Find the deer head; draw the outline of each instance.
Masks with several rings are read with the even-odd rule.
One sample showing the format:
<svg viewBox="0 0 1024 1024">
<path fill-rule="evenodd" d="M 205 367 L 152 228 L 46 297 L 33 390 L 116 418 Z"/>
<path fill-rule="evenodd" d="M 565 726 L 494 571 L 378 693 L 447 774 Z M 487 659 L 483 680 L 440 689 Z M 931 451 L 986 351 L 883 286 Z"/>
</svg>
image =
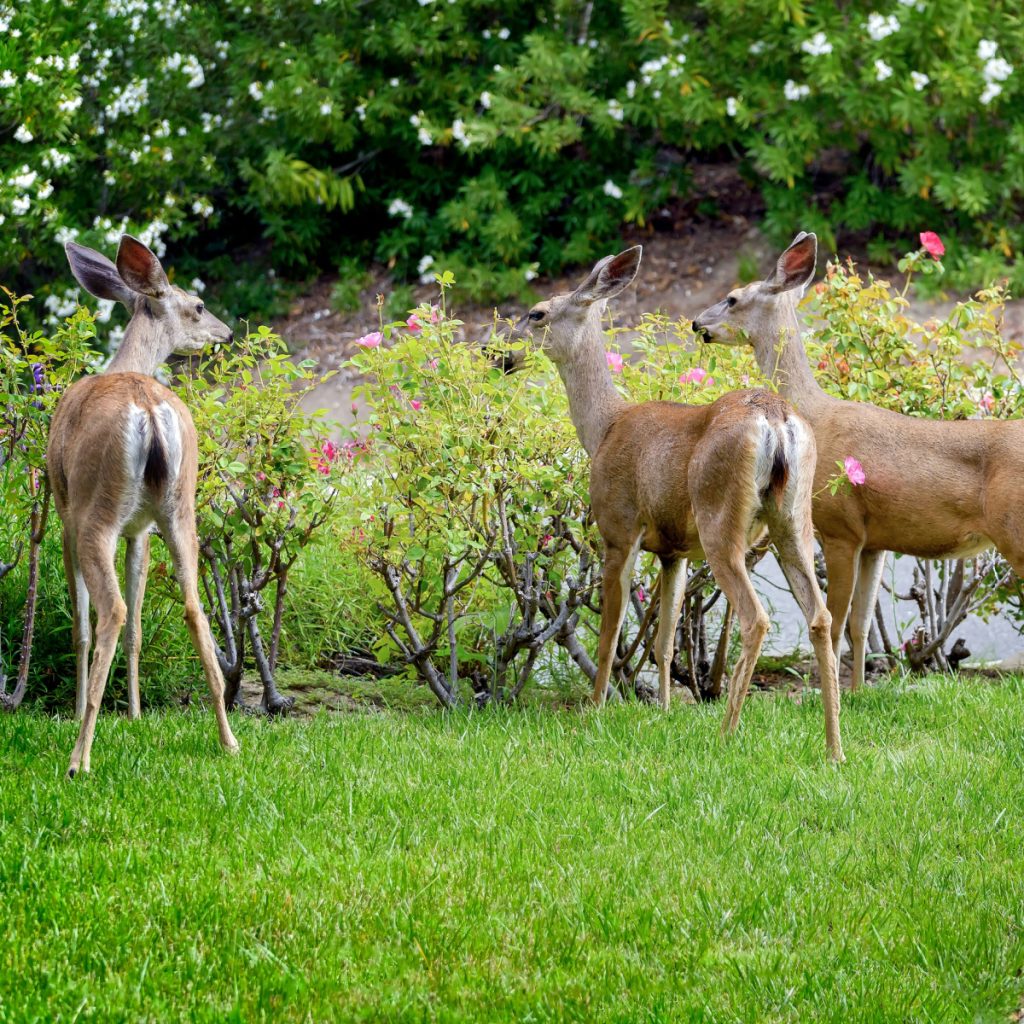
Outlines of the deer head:
<svg viewBox="0 0 1024 1024">
<path fill-rule="evenodd" d="M 93 249 L 71 242 L 65 247 L 72 272 L 79 284 L 95 297 L 122 302 L 132 315 L 121 346 L 132 358 L 124 365 L 111 365 L 112 369 L 128 369 L 151 373 L 172 354 L 187 355 L 198 353 L 212 344 L 230 342 L 232 330 L 208 311 L 200 297 L 170 283 L 160 261 L 144 243 L 126 233 L 121 239 L 115 263 Z"/>
<path fill-rule="evenodd" d="M 775 324 L 781 303 L 791 312 L 803 296 L 804 291 L 813 278 L 816 270 L 817 240 L 813 233 L 800 232 L 791 244 L 779 257 L 773 272 L 767 279 L 734 289 L 721 301 L 704 310 L 693 322 L 694 333 L 703 340 L 734 345 L 746 344 L 753 337 L 779 336 Z"/>
<path fill-rule="evenodd" d="M 643 248 L 637 245 L 618 254 L 602 258 L 573 292 L 558 295 L 535 304 L 509 334 L 510 339 L 532 337 L 557 365 L 568 363 L 590 337 L 599 335 L 600 316 L 606 301 L 623 291 L 637 276 Z"/>
</svg>

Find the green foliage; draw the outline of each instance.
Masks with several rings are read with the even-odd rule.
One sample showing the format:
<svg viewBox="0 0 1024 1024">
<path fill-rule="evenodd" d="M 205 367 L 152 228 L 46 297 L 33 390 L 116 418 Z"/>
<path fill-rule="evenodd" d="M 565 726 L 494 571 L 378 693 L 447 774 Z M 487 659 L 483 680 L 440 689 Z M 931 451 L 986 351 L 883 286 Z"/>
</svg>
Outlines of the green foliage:
<svg viewBox="0 0 1024 1024">
<path fill-rule="evenodd" d="M 598 256 L 623 222 L 646 223 L 654 211 L 689 190 L 689 160 L 737 153 L 743 172 L 765 195 L 769 231 L 781 237 L 797 226 L 817 230 L 830 245 L 838 231 L 869 232 L 884 246 L 930 226 L 949 236 L 957 280 L 988 280 L 1016 269 L 1024 235 L 1019 216 L 1024 167 L 1024 107 L 1019 103 L 1024 24 L 1015 5 L 943 2 L 878 9 L 873 0 L 844 5 L 763 1 L 685 5 L 638 0 L 496 4 L 490 0 L 414 4 L 377 0 L 370 10 L 352 1 L 170 5 L 148 0 L 85 0 L 62 9 L 38 3 L 1 8 L 0 91 L 8 129 L 0 145 L 0 244 L 7 283 L 52 293 L 56 308 L 66 301 L 60 244 L 71 236 L 101 248 L 126 227 L 157 248 L 187 240 L 195 262 L 179 261 L 183 279 L 206 274 L 200 260 L 259 234 L 273 243 L 272 260 L 282 269 L 334 266 L 344 257 L 379 258 L 411 278 L 426 255 L 457 270 L 461 285 L 477 297 L 520 295 L 528 275 Z"/>
<path fill-rule="evenodd" d="M 1024 687 L 1018 677 L 994 686 L 931 678 L 907 687 L 893 682 L 843 700 L 847 763 L 839 770 L 820 762 L 820 702 L 765 698 L 750 701 L 735 739 L 719 740 L 719 708 L 569 710 L 354 714 L 278 724 L 237 716 L 240 758 L 220 757 L 210 713 L 147 714 L 136 723 L 100 716 L 91 777 L 68 783 L 62 775 L 78 724 L 39 715 L 0 716 L 0 941 L 7 954 L 0 980 L 0 1021 L 66 1020 L 447 1022 L 512 1021 L 776 1021 L 780 1022 L 1009 1021 L 1020 1005 L 1023 950 L 1018 810 L 1024 803 Z"/>
</svg>

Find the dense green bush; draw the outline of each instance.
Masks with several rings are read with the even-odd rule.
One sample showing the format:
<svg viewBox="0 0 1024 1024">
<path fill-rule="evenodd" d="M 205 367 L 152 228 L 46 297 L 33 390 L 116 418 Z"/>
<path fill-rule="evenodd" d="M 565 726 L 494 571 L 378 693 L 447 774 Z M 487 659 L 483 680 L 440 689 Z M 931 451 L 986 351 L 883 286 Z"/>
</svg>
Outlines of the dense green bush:
<svg viewBox="0 0 1024 1024">
<path fill-rule="evenodd" d="M 475 294 L 521 295 L 533 273 L 592 258 L 624 221 L 640 223 L 687 188 L 689 159 L 738 159 L 742 172 L 764 195 L 771 232 L 814 227 L 831 242 L 834 230 L 871 232 L 879 254 L 920 226 L 963 237 L 954 269 L 977 282 L 1013 266 L 1024 239 L 1020 210 L 1024 173 L 1024 106 L 1018 100 L 1024 25 L 1017 5 L 964 0 L 834 3 L 720 0 L 693 5 L 653 0 L 523 2 L 356 0 L 230 0 L 194 5 L 159 0 L 83 0 L 72 5 L 38 1 L 0 9 L 0 167 L 0 246 L 7 283 L 48 290 L 66 238 L 101 246 L 127 227 L 156 248 L 187 239 L 195 262 L 180 261 L 181 275 L 239 281 L 248 289 L 220 297 L 234 307 L 264 303 L 274 280 L 231 263 L 227 254 L 241 242 L 269 239 L 273 265 L 287 272 L 377 257 L 412 277 L 445 265 Z M 52 313 L 71 311 L 63 282 L 46 299 Z"/>
</svg>

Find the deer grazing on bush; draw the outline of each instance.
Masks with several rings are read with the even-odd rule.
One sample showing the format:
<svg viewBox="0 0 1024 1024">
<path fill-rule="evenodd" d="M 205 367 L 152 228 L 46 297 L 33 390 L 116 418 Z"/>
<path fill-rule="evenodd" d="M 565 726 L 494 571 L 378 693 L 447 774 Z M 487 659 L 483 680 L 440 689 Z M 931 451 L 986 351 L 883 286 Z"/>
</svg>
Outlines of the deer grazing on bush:
<svg viewBox="0 0 1024 1024">
<path fill-rule="evenodd" d="M 88 770 L 96 720 L 118 637 L 125 622 L 130 717 L 140 715 L 138 669 L 142 603 L 148 569 L 150 529 L 157 526 L 169 551 L 184 598 L 186 623 L 201 661 L 212 697 L 222 746 L 232 753 L 239 749 L 225 713 L 223 679 L 197 589 L 198 551 L 195 517 L 198 447 L 193 421 L 184 403 L 152 377 L 171 354 L 195 354 L 213 343 L 230 341 L 232 330 L 206 310 L 201 299 L 170 283 L 157 257 L 141 242 L 126 234 L 121 239 L 115 264 L 94 250 L 69 242 L 65 250 L 76 280 L 95 297 L 123 302 L 132 315 L 119 350 L 103 373 L 77 381 L 60 399 L 52 420 L 47 449 L 47 469 L 63 531 L 64 562 L 71 598 L 77 665 L 77 715 L 83 721 L 67 774 Z M 115 565 L 116 544 L 120 536 L 126 537 L 126 604 L 119 589 Z M 90 598 L 97 612 L 96 643 L 91 665 L 87 664 L 90 645 Z"/>
<path fill-rule="evenodd" d="M 740 622 L 742 650 L 730 683 L 723 733 L 735 730 L 769 621 L 746 571 L 745 554 L 766 527 L 807 624 L 820 669 L 828 754 L 842 761 L 836 667 L 829 636 L 830 619 L 814 575 L 811 494 L 816 449 L 810 429 L 779 396 L 760 390 L 733 392 L 704 407 L 665 402 L 628 403 L 617 391 L 606 362 L 600 319 L 605 301 L 628 287 L 638 272 L 642 249 L 638 246 L 601 260 L 575 291 L 538 303 L 514 328 L 510 337 L 533 335 L 555 364 L 567 391 L 571 418 L 592 463 L 590 489 L 593 514 L 605 546 L 598 667 L 592 699 L 598 706 L 604 701 L 627 604 L 630 576 L 640 548 L 657 554 L 662 567 L 659 622 L 656 647 L 661 705 L 668 709 L 676 624 L 685 591 L 687 559 L 705 557 Z"/>
<path fill-rule="evenodd" d="M 832 616 L 832 642 L 838 659 L 845 625 L 849 617 L 853 664 L 853 689 L 864 681 L 865 646 L 887 550 L 928 558 L 964 558 L 994 545 L 1020 575 L 1024 575 L 1024 520 L 1021 515 L 1024 482 L 1024 424 L 1019 421 L 935 421 L 909 417 L 865 403 L 837 399 L 822 391 L 811 372 L 803 342 L 797 306 L 816 269 L 817 243 L 815 235 L 801 232 L 779 258 L 771 277 L 734 290 L 694 319 L 694 330 L 707 341 L 751 345 L 760 368 L 813 427 L 819 458 L 814 490 L 814 525 L 820 538 L 828 576 L 827 604 Z M 866 481 L 848 493 L 830 494 L 827 483 L 836 463 L 848 456 L 854 456 L 863 465 Z"/>
</svg>

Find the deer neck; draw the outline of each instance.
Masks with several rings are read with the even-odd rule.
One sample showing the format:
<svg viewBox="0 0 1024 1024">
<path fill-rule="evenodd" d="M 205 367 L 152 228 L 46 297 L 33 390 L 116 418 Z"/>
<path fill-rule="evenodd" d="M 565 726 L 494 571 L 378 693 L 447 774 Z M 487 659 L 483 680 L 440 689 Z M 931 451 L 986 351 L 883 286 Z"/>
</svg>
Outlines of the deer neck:
<svg viewBox="0 0 1024 1024">
<path fill-rule="evenodd" d="M 567 393 L 570 415 L 581 443 L 590 457 L 594 457 L 612 423 L 628 404 L 616 390 L 606 359 L 604 346 L 598 324 L 588 318 L 583 337 L 574 347 L 567 359 L 558 362 L 557 367 Z"/>
<path fill-rule="evenodd" d="M 794 300 L 787 295 L 779 304 L 776 315 L 771 318 L 766 329 L 756 333 L 753 338 L 755 358 L 763 374 L 773 382 L 782 396 L 793 403 L 798 409 L 812 407 L 828 400 L 828 396 L 817 383 L 809 364 Z"/>
<path fill-rule="evenodd" d="M 120 346 L 104 372 L 111 373 L 132 372 L 154 377 L 158 369 L 173 353 L 174 345 L 169 333 L 144 303 L 135 313 L 127 326 Z"/>
</svg>

